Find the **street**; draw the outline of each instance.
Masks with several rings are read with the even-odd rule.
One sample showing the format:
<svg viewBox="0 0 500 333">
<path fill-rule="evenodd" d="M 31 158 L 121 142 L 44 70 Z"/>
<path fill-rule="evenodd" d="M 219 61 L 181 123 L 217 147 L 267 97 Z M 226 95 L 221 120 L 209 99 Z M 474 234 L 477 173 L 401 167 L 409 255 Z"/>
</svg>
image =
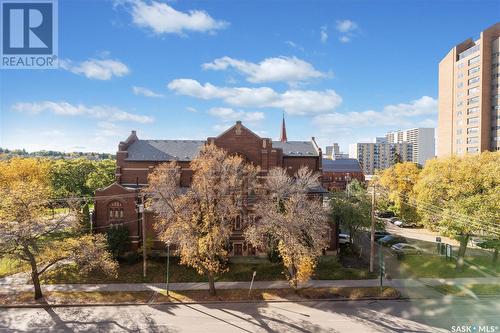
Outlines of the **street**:
<svg viewBox="0 0 500 333">
<path fill-rule="evenodd" d="M 425 299 L 409 301 L 330 301 L 295 303 L 291 302 L 259 303 L 238 303 L 124 306 L 37 308 L 2 309 L 0 313 L 0 332 L 68 332 L 72 331 L 87 332 L 264 332 L 450 332 L 452 325 L 477 325 L 500 326 L 500 299 L 491 299 L 478 301 L 453 298 Z"/>
</svg>

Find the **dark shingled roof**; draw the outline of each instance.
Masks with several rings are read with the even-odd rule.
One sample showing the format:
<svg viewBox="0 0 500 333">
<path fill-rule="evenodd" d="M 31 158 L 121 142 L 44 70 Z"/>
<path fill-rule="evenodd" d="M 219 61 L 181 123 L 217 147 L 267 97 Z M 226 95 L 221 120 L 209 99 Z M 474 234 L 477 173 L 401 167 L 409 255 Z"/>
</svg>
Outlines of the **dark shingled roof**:
<svg viewBox="0 0 500 333">
<path fill-rule="evenodd" d="M 318 153 L 315 148 L 311 141 L 289 141 L 285 142 L 277 141 L 272 141 L 273 148 L 282 148 L 284 156 L 318 156 Z"/>
<path fill-rule="evenodd" d="M 175 160 L 182 161 L 191 161 L 197 156 L 202 147 L 207 142 L 200 140 L 136 140 L 128 148 L 128 154 L 127 161 L 171 161 Z"/>
<path fill-rule="evenodd" d="M 341 159 L 337 160 L 323 159 L 322 162 L 322 166 L 323 172 L 362 172 L 361 167 L 357 159 Z"/>
</svg>

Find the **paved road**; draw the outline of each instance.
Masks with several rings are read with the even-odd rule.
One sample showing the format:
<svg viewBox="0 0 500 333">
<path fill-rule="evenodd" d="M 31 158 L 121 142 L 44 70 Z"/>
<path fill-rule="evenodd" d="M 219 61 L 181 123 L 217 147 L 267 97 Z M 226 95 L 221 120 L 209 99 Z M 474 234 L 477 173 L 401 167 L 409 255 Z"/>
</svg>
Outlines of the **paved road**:
<svg viewBox="0 0 500 333">
<path fill-rule="evenodd" d="M 417 302 L 401 301 L 359 301 L 287 303 L 230 303 L 220 304 L 128 306 L 100 307 L 77 307 L 34 309 L 5 309 L 0 311 L 0 332 L 167 332 L 347 332 L 352 333 L 363 332 L 449 332 L 452 325 L 483 325 L 500 326 L 500 300 L 485 300 L 477 301 L 451 299 L 447 301 L 421 300 Z"/>
</svg>

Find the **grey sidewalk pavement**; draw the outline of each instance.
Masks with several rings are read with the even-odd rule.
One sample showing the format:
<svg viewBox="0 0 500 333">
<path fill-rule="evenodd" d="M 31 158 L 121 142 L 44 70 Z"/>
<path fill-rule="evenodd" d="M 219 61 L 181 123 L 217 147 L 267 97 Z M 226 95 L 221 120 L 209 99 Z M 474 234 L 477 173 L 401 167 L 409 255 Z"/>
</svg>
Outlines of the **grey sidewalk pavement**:
<svg viewBox="0 0 500 333">
<path fill-rule="evenodd" d="M 134 291 L 158 291 L 167 289 L 165 283 L 114 283 L 110 284 L 64 284 L 42 285 L 43 291 L 125 291 L 129 292 Z M 433 286 L 445 284 L 452 285 L 483 284 L 500 284 L 500 278 L 489 278 L 467 278 L 445 279 L 436 278 L 404 279 L 383 280 L 384 286 L 390 286 L 401 290 L 408 289 L 430 289 L 429 286 Z M 379 279 L 368 279 L 364 280 L 312 280 L 306 283 L 300 284 L 300 287 L 374 287 L 379 286 Z M 278 289 L 289 288 L 288 281 L 281 280 L 279 281 L 255 281 L 253 285 L 253 289 Z M 169 283 L 169 290 L 203 290 L 208 289 L 208 283 L 204 282 L 199 282 L 195 283 Z M 32 291 L 33 287 L 29 284 L 0 284 L 0 294 L 7 294 L 25 291 Z M 242 282 L 216 282 L 216 289 L 248 289 L 250 285 L 249 281 Z"/>
</svg>

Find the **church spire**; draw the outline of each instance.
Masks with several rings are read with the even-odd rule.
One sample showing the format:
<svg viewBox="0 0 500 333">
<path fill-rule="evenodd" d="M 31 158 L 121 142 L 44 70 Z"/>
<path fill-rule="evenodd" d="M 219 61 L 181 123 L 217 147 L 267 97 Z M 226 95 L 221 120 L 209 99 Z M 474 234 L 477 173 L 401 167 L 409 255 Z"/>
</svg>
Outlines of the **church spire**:
<svg viewBox="0 0 500 333">
<path fill-rule="evenodd" d="M 281 126 L 280 141 L 283 142 L 287 142 L 287 136 L 286 132 L 285 119 L 284 114 L 283 112 L 282 127 Z"/>
</svg>

